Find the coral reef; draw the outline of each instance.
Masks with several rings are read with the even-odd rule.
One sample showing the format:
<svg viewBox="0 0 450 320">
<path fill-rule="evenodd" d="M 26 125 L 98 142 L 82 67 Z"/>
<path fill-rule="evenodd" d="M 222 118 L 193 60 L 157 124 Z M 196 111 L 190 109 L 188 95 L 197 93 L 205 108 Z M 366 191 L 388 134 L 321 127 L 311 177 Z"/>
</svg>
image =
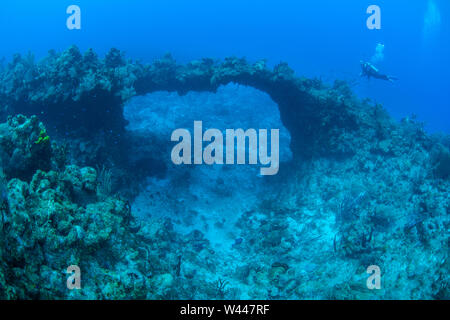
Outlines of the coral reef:
<svg viewBox="0 0 450 320">
<path fill-rule="evenodd" d="M 270 71 L 263 61 L 250 63 L 243 59 L 229 58 L 221 63 L 207 58 L 180 66 L 168 55 L 148 66 L 128 60 L 114 48 L 101 60 L 91 49 L 82 55 L 75 46 L 62 53 L 51 52 L 43 61 L 35 63 L 32 56 L 16 56 L 0 73 L 0 103 L 5 123 L 0 124 L 0 204 L 1 216 L 0 241 L 0 299 L 450 299 L 449 283 L 450 137 L 429 135 L 415 119 L 393 120 L 382 106 L 355 98 L 346 82 L 336 81 L 331 87 L 316 80 L 300 78 L 283 62 Z M 245 168 L 213 167 L 178 168 L 154 156 L 155 152 L 165 155 L 167 147 L 160 136 L 186 121 L 189 110 L 177 116 L 167 115 L 196 105 L 209 104 L 196 111 L 201 114 L 214 107 L 210 120 L 227 126 L 237 117 L 241 126 L 259 123 L 270 126 L 280 121 L 286 130 L 281 153 L 287 155 L 279 174 L 269 178 L 258 177 Z M 165 95 L 145 96 L 156 105 L 146 110 L 131 97 L 162 90 L 176 92 L 185 98 L 174 107 Z M 382 290 L 368 290 L 366 268 L 376 264 L 382 269 Z M 77 264 L 81 270 L 81 290 L 68 290 L 66 268 Z M 233 98 L 239 96 L 252 105 L 240 113 L 232 113 L 216 106 L 230 100 L 229 108 L 237 108 Z M 225 86 L 231 82 L 256 88 L 268 95 L 248 94 Z M 219 101 L 194 92 L 205 91 L 226 95 Z M 261 117 L 252 117 L 249 111 L 260 106 Z M 271 110 L 278 107 L 279 117 Z"/>
<path fill-rule="evenodd" d="M 36 116 L 30 118 L 20 115 L 16 117 L 10 117 L 7 122 L 0 125 L 0 164 L 7 177 L 15 177 L 23 179 L 30 179 L 36 170 L 40 169 L 46 171 L 51 168 L 51 159 L 52 153 L 50 139 L 43 125 Z"/>
<path fill-rule="evenodd" d="M 163 90 L 168 91 L 175 91 L 182 95 L 190 91 L 205 91 L 216 92 L 218 88 L 231 82 L 254 87 L 269 94 L 279 107 L 282 122 L 292 135 L 292 149 L 295 157 L 304 157 L 314 153 L 327 154 L 342 151 L 329 141 L 339 129 L 344 127 L 349 131 L 358 129 L 351 93 L 344 82 L 338 82 L 331 88 L 324 86 L 320 81 L 298 78 L 286 63 L 279 64 L 272 70 L 267 68 L 263 60 L 252 64 L 243 59 L 231 57 L 220 63 L 210 59 L 191 62 L 185 65 L 179 65 L 169 54 L 149 65 L 124 60 L 122 53 L 116 49 L 112 49 L 102 61 L 90 49 L 83 56 L 75 45 L 59 54 L 51 50 L 49 57 L 36 64 L 32 55 L 23 58 L 17 54 L 0 75 L 0 105 L 10 112 L 28 115 L 40 114 L 42 119 L 60 136 L 94 136 L 102 132 L 106 133 L 106 142 L 118 143 L 122 141 L 126 122 L 123 116 L 123 105 L 130 97 Z"/>
</svg>

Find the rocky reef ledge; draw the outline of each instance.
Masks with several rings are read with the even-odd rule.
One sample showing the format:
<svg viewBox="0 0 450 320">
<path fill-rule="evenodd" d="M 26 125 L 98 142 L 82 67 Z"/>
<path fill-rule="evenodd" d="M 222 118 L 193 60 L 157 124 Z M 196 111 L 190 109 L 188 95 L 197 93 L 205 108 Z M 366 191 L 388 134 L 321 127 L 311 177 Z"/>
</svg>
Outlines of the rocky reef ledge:
<svg viewBox="0 0 450 320">
<path fill-rule="evenodd" d="M 91 49 L 82 54 L 77 47 L 73 46 L 61 53 L 50 51 L 48 57 L 36 63 L 32 54 L 25 57 L 14 55 L 13 60 L 0 70 L 0 103 L 2 115 L 12 114 L 38 115 L 53 135 L 80 137 L 104 136 L 106 142 L 117 145 L 123 138 L 126 124 L 123 114 L 123 105 L 131 97 L 162 90 L 175 91 L 182 95 L 190 91 L 206 91 L 215 92 L 219 86 L 232 82 L 253 87 L 267 93 L 278 104 L 283 124 L 289 130 L 292 137 L 292 149 L 295 157 L 350 152 L 340 143 L 342 133 L 340 129 L 345 128 L 347 134 L 358 131 L 365 126 L 372 126 L 374 121 L 365 118 L 370 108 L 372 117 L 377 117 L 376 109 L 368 103 L 361 103 L 352 97 L 351 91 L 345 82 L 338 81 L 331 87 L 324 85 L 321 81 L 297 77 L 286 63 L 280 63 L 272 69 L 268 69 L 264 60 L 252 63 L 240 58 L 230 57 L 221 62 L 210 59 L 204 59 L 180 65 L 169 54 L 151 64 L 145 64 L 125 59 L 123 53 L 113 48 L 102 60 Z"/>
</svg>

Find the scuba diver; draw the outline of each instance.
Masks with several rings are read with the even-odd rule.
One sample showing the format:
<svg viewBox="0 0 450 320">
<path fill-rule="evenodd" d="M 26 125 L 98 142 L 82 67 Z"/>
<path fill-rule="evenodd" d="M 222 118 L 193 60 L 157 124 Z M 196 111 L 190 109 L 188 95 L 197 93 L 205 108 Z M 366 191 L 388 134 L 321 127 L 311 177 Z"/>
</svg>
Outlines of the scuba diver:
<svg viewBox="0 0 450 320">
<path fill-rule="evenodd" d="M 388 81 L 393 82 L 393 80 L 398 80 L 398 78 L 379 73 L 379 71 L 375 66 L 368 62 L 366 62 L 360 61 L 361 67 L 362 69 L 361 76 L 366 76 L 369 80 L 372 76 L 374 78 Z"/>
</svg>

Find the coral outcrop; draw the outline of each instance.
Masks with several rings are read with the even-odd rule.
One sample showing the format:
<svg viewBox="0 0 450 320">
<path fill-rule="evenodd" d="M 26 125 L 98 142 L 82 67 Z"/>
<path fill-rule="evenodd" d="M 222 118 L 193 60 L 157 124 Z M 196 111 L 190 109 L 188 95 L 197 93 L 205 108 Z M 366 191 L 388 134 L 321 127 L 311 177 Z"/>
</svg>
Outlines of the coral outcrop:
<svg viewBox="0 0 450 320">
<path fill-rule="evenodd" d="M 278 64 L 273 70 L 267 68 L 264 61 L 250 63 L 244 59 L 231 57 L 222 62 L 206 59 L 191 62 L 185 65 L 179 65 L 169 54 L 149 65 L 145 65 L 125 59 L 120 51 L 113 49 L 101 61 L 91 49 L 83 55 L 75 46 L 59 54 L 51 51 L 48 57 L 42 61 L 35 63 L 32 54 L 24 58 L 17 54 L 0 75 L 0 104 L 12 112 L 30 115 L 39 114 L 49 127 L 56 127 L 56 133 L 61 136 L 94 136 L 102 132 L 107 133 L 107 143 L 122 141 L 126 121 L 123 116 L 123 105 L 130 97 L 163 90 L 168 91 L 175 91 L 182 95 L 190 91 L 206 91 L 215 92 L 218 87 L 232 82 L 254 87 L 269 94 L 279 107 L 283 124 L 291 132 L 294 156 L 300 157 L 318 154 L 340 153 L 335 144 L 339 128 L 345 128 L 349 133 L 358 129 L 357 114 L 361 110 L 355 110 L 350 90 L 344 82 L 338 82 L 332 87 L 327 87 L 319 81 L 296 77 L 293 70 L 285 63 Z"/>
<path fill-rule="evenodd" d="M 9 117 L 7 122 L 0 125 L 0 164 L 7 177 L 15 177 L 28 180 L 32 177 L 36 170 L 40 169 L 45 171 L 51 169 L 51 163 L 52 151 L 50 139 L 43 125 L 36 116 L 30 118 L 20 115 L 15 117 Z"/>
</svg>

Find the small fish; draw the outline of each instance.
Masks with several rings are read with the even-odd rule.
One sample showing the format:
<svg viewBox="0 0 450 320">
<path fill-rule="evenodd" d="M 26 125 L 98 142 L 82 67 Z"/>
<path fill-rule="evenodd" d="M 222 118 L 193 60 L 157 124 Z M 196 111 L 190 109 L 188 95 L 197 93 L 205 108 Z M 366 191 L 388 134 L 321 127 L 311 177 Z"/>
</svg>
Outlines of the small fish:
<svg viewBox="0 0 450 320">
<path fill-rule="evenodd" d="M 242 244 L 243 240 L 243 238 L 237 238 L 232 246 L 232 248 L 233 248 L 241 244 Z"/>
</svg>

